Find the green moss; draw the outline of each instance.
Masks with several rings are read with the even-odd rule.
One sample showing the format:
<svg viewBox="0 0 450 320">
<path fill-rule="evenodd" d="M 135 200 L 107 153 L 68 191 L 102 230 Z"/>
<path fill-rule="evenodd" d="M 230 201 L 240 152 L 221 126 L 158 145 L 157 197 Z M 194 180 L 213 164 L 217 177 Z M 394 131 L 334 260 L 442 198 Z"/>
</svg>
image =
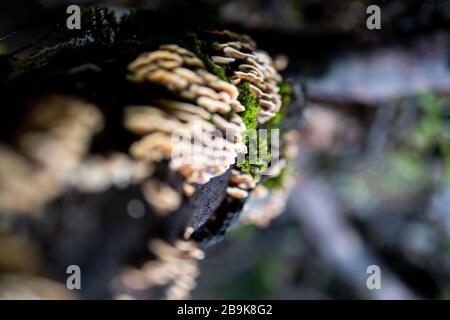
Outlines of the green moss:
<svg viewBox="0 0 450 320">
<path fill-rule="evenodd" d="M 6 46 L 2 43 L 0 43 L 0 55 L 2 55 L 6 54 Z"/>
<path fill-rule="evenodd" d="M 219 51 L 220 49 L 220 43 L 218 41 L 214 41 L 212 44 L 212 49 L 216 51 Z"/>
<path fill-rule="evenodd" d="M 238 100 L 247 108 L 241 115 L 242 118 L 248 130 L 244 136 L 244 142 L 248 146 L 250 137 L 252 141 L 258 141 L 258 148 L 249 148 L 249 152 L 244 160 L 236 166 L 243 172 L 248 173 L 255 177 L 267 168 L 267 163 L 271 157 L 269 150 L 269 141 L 271 141 L 271 134 L 270 129 L 278 128 L 279 124 L 284 117 L 287 106 L 290 102 L 292 91 L 291 85 L 287 83 L 280 84 L 280 93 L 282 100 L 282 106 L 279 111 L 273 119 L 267 122 L 263 127 L 268 130 L 266 139 L 259 139 L 259 137 L 252 135 L 257 135 L 256 131 L 257 127 L 257 117 L 260 107 L 256 96 L 250 91 L 248 82 L 244 82 L 239 88 L 240 94 Z M 284 177 L 284 172 L 277 177 L 270 178 L 268 184 L 273 186 L 274 188 L 281 185 Z M 254 164 L 250 163 L 249 159 L 257 159 L 258 163 Z"/>
<path fill-rule="evenodd" d="M 214 74 L 222 80 L 227 81 L 229 80 L 226 74 L 226 70 L 222 67 L 217 65 L 213 62 L 210 54 L 214 44 L 210 45 L 205 41 L 195 38 L 192 44 L 188 44 L 188 48 L 198 56 L 203 62 L 208 70 L 209 71 Z"/>
<path fill-rule="evenodd" d="M 250 85 L 248 82 L 244 82 L 239 88 L 240 93 L 238 99 L 246 109 L 240 115 L 248 130 L 244 134 L 244 143 L 249 147 L 249 141 L 253 141 L 258 142 L 257 148 L 249 148 L 249 153 L 245 157 L 241 162 L 237 164 L 237 168 L 241 170 L 242 172 L 250 174 L 255 178 L 263 171 L 267 168 L 267 163 L 263 163 L 269 159 L 270 159 L 270 154 L 268 151 L 267 139 L 258 140 L 258 134 L 256 130 L 257 128 L 257 118 L 260 108 L 257 97 L 250 90 Z M 256 159 L 258 163 L 250 163 L 250 159 Z"/>
<path fill-rule="evenodd" d="M 250 91 L 250 86 L 249 82 L 244 82 L 239 88 L 239 95 L 238 99 L 241 104 L 247 109 L 240 114 L 242 119 L 246 126 L 247 130 L 255 130 L 257 127 L 257 116 L 260 110 L 260 106 L 257 98 L 255 94 Z"/>
</svg>

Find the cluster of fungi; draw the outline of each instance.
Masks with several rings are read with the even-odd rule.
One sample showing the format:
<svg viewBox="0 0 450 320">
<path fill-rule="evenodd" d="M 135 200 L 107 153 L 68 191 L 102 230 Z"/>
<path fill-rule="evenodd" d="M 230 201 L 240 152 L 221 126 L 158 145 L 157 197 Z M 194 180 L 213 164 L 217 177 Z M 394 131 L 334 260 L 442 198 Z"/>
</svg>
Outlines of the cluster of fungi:
<svg viewBox="0 0 450 320">
<path fill-rule="evenodd" d="M 244 159 L 248 153 L 246 113 L 248 108 L 242 96 L 244 86 L 259 107 L 254 116 L 254 128 L 262 127 L 279 114 L 282 107 L 282 98 L 279 86 L 283 80 L 269 55 L 258 49 L 250 37 L 225 30 L 208 32 L 210 37 L 217 37 L 208 65 L 200 55 L 178 43 L 161 43 L 155 50 L 138 53 L 123 66 L 123 81 L 134 90 L 148 92 L 156 88 L 158 93 L 147 95 L 141 101 L 124 104 L 120 112 L 120 124 L 123 135 L 132 137 L 125 147 L 96 153 L 92 148 L 98 136 L 108 130 L 108 110 L 88 98 L 65 92 L 47 92 L 32 101 L 12 140 L 0 145 L 0 277 L 0 298 L 82 298 L 151 299 L 155 298 L 178 299 L 187 298 L 195 285 L 199 273 L 198 260 L 205 256 L 204 249 L 215 242 L 233 222 L 265 225 L 282 212 L 290 182 L 287 178 L 277 189 L 269 191 L 263 182 L 285 170 L 289 159 L 295 157 L 295 146 L 298 138 L 295 130 L 283 132 L 280 164 L 267 177 L 262 170 L 249 171 L 238 165 L 238 159 Z M 96 259 L 95 254 L 87 254 L 82 250 L 95 250 L 77 232 L 90 226 L 75 227 L 78 212 L 86 209 L 76 207 L 77 200 L 92 209 L 82 219 L 94 219 L 98 207 L 105 211 L 97 219 L 90 231 L 105 227 L 114 211 L 125 228 L 144 228 L 131 245 L 120 243 L 120 235 L 114 238 L 123 253 L 115 262 L 116 266 L 102 281 L 103 291 L 90 294 L 66 289 L 64 267 L 70 263 L 78 265 L 76 258 L 68 258 L 61 252 L 82 243 L 75 257 L 86 255 L 86 262 L 79 264 L 82 271 Z M 111 194 L 126 193 L 126 209 L 103 205 Z M 41 231 L 49 218 L 58 221 L 48 228 L 60 228 L 64 230 Z M 158 233 L 154 228 L 165 228 L 174 221 L 178 229 Z M 227 78 L 214 73 L 210 64 L 227 71 Z M 70 237 L 61 233 L 72 228 Z M 55 245 L 55 241 L 71 243 L 67 245 Z M 27 224 L 31 232 L 19 227 Z M 57 267 L 50 266 L 57 259 Z M 174 157 L 180 151 L 183 157 Z"/>
</svg>

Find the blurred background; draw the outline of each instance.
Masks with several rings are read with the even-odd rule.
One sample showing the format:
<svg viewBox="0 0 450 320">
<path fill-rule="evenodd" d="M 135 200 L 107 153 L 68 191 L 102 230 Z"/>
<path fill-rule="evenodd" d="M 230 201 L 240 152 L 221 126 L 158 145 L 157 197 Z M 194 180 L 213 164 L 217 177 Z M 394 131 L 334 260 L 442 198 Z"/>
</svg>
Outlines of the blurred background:
<svg viewBox="0 0 450 320">
<path fill-rule="evenodd" d="M 322 299 L 446 299 L 450 298 L 450 101 L 450 50 L 449 33 L 450 3 L 446 1 L 255 1 L 232 1 L 221 7 L 222 15 L 231 22 L 249 29 L 262 48 L 288 55 L 290 63 L 285 75 L 302 83 L 307 93 L 306 121 L 301 131 L 301 144 L 297 162 L 299 175 L 284 213 L 267 227 L 237 226 L 227 235 L 224 242 L 210 249 L 201 265 L 202 274 L 193 298 Z M 367 30 L 366 24 L 368 4 L 378 4 L 381 10 L 381 30 Z M 378 265 L 381 269 L 381 290 L 369 290 L 366 285 L 368 265 Z"/>
<path fill-rule="evenodd" d="M 283 76 L 302 84 L 307 98 L 306 120 L 302 128 L 299 156 L 296 160 L 299 174 L 283 215 L 264 228 L 249 225 L 233 227 L 223 242 L 207 250 L 207 259 L 201 262 L 201 274 L 198 287 L 193 293 L 193 299 L 412 299 L 417 298 L 450 299 L 450 1 L 349 1 L 283 0 L 209 1 L 148 1 L 116 0 L 105 3 L 117 6 L 138 6 L 156 9 L 185 10 L 186 15 L 205 11 L 231 28 L 252 35 L 261 48 L 290 61 Z M 39 11 L 60 10 L 71 3 L 92 3 L 92 1 L 2 1 L 2 6 L 17 7 L 17 14 L 0 19 L 2 30 L 28 31 L 17 21 L 27 21 L 27 26 L 38 25 L 45 30 L 45 22 Z M 367 6 L 377 4 L 381 10 L 381 30 L 370 30 L 366 28 Z M 378 265 L 381 269 L 381 290 L 369 290 L 366 285 L 368 265 Z M 4 49 L 13 52 L 25 48 L 23 43 L 14 43 L 14 37 L 3 37 Z M 32 31 L 24 43 L 40 39 Z M 26 5 L 32 6 L 32 10 L 23 10 Z"/>
<path fill-rule="evenodd" d="M 355 116 L 336 110 L 332 105 L 310 104 L 309 118 L 303 131 L 299 162 L 300 173 L 284 213 L 264 230 L 249 226 L 237 227 L 227 235 L 224 242 L 209 250 L 207 259 L 203 262 L 199 288 L 194 293 L 194 298 L 210 298 L 333 299 L 405 299 L 418 298 L 449 299 L 450 253 L 449 249 L 450 221 L 449 153 L 450 139 L 449 101 L 444 94 L 428 93 L 416 97 L 401 99 L 377 106 L 375 118 L 366 126 Z M 378 265 L 381 269 L 381 290 L 369 290 L 365 283 L 369 276 L 366 272 L 368 265 Z"/>
</svg>

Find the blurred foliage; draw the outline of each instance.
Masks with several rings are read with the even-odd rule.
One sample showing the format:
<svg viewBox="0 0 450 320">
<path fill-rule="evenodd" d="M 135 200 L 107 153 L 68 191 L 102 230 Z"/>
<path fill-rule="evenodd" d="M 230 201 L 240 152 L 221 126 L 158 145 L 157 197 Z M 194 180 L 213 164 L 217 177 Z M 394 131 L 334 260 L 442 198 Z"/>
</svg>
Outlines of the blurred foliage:
<svg viewBox="0 0 450 320">
<path fill-rule="evenodd" d="M 396 159 L 402 161 L 392 164 L 397 164 L 396 171 L 401 173 L 405 177 L 411 179 L 411 183 L 423 181 L 426 174 L 432 172 L 431 166 L 435 165 L 439 166 L 444 174 L 441 182 L 446 182 L 450 181 L 450 115 L 450 107 L 448 98 L 431 93 L 425 93 L 417 97 L 417 103 L 421 112 L 417 120 L 404 135 L 405 147 L 398 146 L 403 150 L 399 158 L 398 153 Z"/>
<path fill-rule="evenodd" d="M 233 228 L 229 231 L 228 231 L 226 235 L 227 239 L 235 240 L 242 239 L 247 239 L 252 238 L 259 229 L 255 226 L 250 224 L 245 224 L 247 225 L 238 225 L 237 227 Z"/>
<path fill-rule="evenodd" d="M 261 256 L 253 266 L 248 270 L 240 274 L 231 281 L 216 289 L 220 292 L 223 299 L 248 299 L 250 296 L 253 299 L 274 299 L 284 267 L 282 260 L 277 255 L 273 255 L 269 256 Z"/>
<path fill-rule="evenodd" d="M 264 186 L 268 188 L 269 190 L 273 190 L 283 186 L 283 183 L 286 176 L 286 172 L 287 172 L 286 168 L 284 168 L 280 171 L 279 175 L 273 177 L 269 177 L 268 179 L 263 182 Z"/>
<path fill-rule="evenodd" d="M 419 106 L 423 109 L 423 114 L 412 129 L 410 135 L 410 143 L 414 149 L 418 151 L 421 156 L 425 156 L 430 153 L 436 155 L 437 158 L 442 159 L 447 180 L 450 180 L 450 108 L 449 101 L 445 98 L 429 93 L 418 96 Z"/>
<path fill-rule="evenodd" d="M 381 150 L 374 153 L 370 148 L 361 148 L 359 152 L 339 153 L 323 150 L 316 150 L 302 170 L 321 176 L 329 183 L 342 206 L 343 219 L 348 219 L 354 230 L 364 241 L 364 245 L 371 249 L 405 285 L 422 297 L 444 299 L 450 295 L 450 213 L 448 205 L 449 195 L 450 132 L 449 113 L 450 99 L 445 94 L 425 93 L 412 98 L 403 99 L 392 104 L 393 111 L 386 125 L 367 128 L 383 131 Z M 351 298 L 364 298 L 364 292 L 358 292 L 337 272 L 338 268 L 325 257 L 319 257 L 309 245 L 322 240 L 313 238 L 295 221 L 287 220 L 289 216 L 283 216 L 266 229 L 262 235 L 252 226 L 241 226 L 232 230 L 227 236 L 225 245 L 220 252 L 226 247 L 225 259 L 237 259 L 230 248 L 240 253 L 242 267 L 230 269 L 229 274 L 222 270 L 227 280 L 214 279 L 214 289 L 203 288 L 205 297 L 215 291 L 220 298 Z M 266 180 L 265 185 L 276 184 L 278 178 Z M 433 207 L 436 199 L 440 197 L 440 208 Z M 251 247 L 251 255 L 241 247 Z M 366 145 L 367 140 L 361 140 L 362 145 Z M 217 269 L 209 275 L 214 276 Z M 278 233 L 273 232 L 279 227 Z"/>
<path fill-rule="evenodd" d="M 429 189 L 438 189 L 450 181 L 450 134 L 449 101 L 447 97 L 430 93 L 426 93 L 417 96 L 414 100 L 414 106 L 399 104 L 399 116 L 405 112 L 412 112 L 411 108 L 417 111 L 414 120 L 404 128 L 396 129 L 397 122 L 394 118 L 391 131 L 383 158 L 378 161 L 360 164 L 350 172 L 344 172 L 338 175 L 337 179 L 342 185 L 340 192 L 348 203 L 352 203 L 357 208 L 366 210 L 378 203 L 388 200 L 394 200 L 399 197 L 412 196 L 416 193 L 425 192 Z M 327 168 L 332 171 L 337 168 Z"/>
</svg>

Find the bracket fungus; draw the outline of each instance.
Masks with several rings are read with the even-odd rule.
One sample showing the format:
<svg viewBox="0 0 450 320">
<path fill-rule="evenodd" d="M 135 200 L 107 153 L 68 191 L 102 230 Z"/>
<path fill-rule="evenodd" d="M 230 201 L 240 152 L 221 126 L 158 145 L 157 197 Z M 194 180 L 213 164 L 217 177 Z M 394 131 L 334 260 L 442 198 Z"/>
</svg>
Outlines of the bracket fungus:
<svg viewBox="0 0 450 320">
<path fill-rule="evenodd" d="M 242 136 L 245 126 L 236 112 L 242 112 L 246 108 L 238 101 L 239 91 L 235 86 L 220 79 L 208 71 L 197 57 L 191 52 L 174 44 L 160 46 L 159 50 L 143 54 L 128 65 L 129 74 L 127 79 L 133 82 L 142 83 L 148 82 L 154 84 L 160 85 L 178 96 L 179 100 L 158 99 L 154 101 L 148 107 L 126 107 L 125 124 L 127 128 L 136 134 L 148 133 L 131 147 L 130 153 L 138 157 L 146 157 L 153 160 L 170 159 L 170 168 L 182 174 L 189 183 L 206 184 L 211 178 L 223 174 L 233 165 L 238 154 L 246 151 Z M 172 155 L 178 152 L 182 153 L 181 157 L 173 159 Z M 181 142 L 174 141 L 174 136 L 178 136 Z M 219 114 L 228 116 L 231 120 L 227 120 Z M 218 129 L 222 134 L 217 134 Z"/>
<path fill-rule="evenodd" d="M 222 36 L 226 36 L 229 40 L 228 42 L 220 43 L 215 46 L 218 52 L 216 56 L 213 56 L 213 60 L 222 65 L 233 64 L 239 63 L 237 69 L 233 70 L 233 74 L 230 80 L 232 84 L 237 85 L 245 81 L 250 83 L 250 91 L 255 94 L 261 107 L 258 117 L 258 123 L 262 124 L 273 118 L 280 109 L 281 105 L 281 99 L 278 84 L 283 80 L 274 67 L 272 59 L 266 52 L 256 49 L 256 43 L 248 37 L 244 37 L 241 35 L 228 31 L 217 33 Z"/>
</svg>

